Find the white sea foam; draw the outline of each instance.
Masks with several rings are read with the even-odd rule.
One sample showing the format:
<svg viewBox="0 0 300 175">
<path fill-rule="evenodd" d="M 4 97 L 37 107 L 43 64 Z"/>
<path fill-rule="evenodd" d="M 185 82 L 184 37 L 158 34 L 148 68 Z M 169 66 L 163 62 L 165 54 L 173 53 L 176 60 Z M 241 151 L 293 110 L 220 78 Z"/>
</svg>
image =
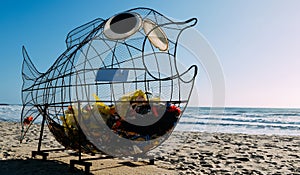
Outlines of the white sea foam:
<svg viewBox="0 0 300 175">
<path fill-rule="evenodd" d="M 22 107 L 21 105 L 2 105 L 4 106 L 0 106 L 0 121 L 6 121 L 19 122 L 21 117 L 21 113 Z"/>
</svg>

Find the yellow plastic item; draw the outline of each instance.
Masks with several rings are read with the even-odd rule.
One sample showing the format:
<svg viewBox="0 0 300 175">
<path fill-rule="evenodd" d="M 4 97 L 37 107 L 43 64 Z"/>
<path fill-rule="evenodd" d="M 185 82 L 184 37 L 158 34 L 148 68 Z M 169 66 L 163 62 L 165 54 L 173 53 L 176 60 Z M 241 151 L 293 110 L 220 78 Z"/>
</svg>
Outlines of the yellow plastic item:
<svg viewBox="0 0 300 175">
<path fill-rule="evenodd" d="M 64 113 L 65 114 L 64 116 L 60 116 L 60 120 L 62 121 L 64 127 L 77 129 L 76 119 L 77 121 L 78 119 L 78 113 L 77 109 L 73 106 L 72 107 L 70 106 Z"/>
<path fill-rule="evenodd" d="M 131 108 L 131 106 L 130 102 L 138 103 L 136 102 L 138 101 L 145 102 L 147 99 L 147 97 L 145 93 L 141 90 L 136 90 L 136 91 L 125 94 L 120 98 L 118 103 L 116 104 L 116 108 L 117 112 L 121 117 L 125 117 L 126 114 L 129 108 Z"/>
<path fill-rule="evenodd" d="M 75 115 L 73 114 L 67 114 L 65 115 L 66 119 L 66 123 L 69 128 L 77 128 L 76 124 Z"/>
<path fill-rule="evenodd" d="M 95 107 L 97 107 L 100 113 L 100 114 L 109 115 L 111 110 L 110 111 L 110 107 L 106 105 L 102 102 L 101 102 L 99 97 L 95 94 L 93 94 L 93 95 L 97 102 L 95 103 Z"/>
</svg>

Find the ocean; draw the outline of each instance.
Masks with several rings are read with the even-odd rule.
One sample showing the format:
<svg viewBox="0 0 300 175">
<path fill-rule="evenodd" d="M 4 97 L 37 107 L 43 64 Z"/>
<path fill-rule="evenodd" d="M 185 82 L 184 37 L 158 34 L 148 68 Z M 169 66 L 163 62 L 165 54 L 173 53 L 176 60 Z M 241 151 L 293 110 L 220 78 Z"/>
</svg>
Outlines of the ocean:
<svg viewBox="0 0 300 175">
<path fill-rule="evenodd" d="M 234 133 L 257 134 L 265 134 L 270 135 L 274 134 L 279 135 L 300 135 L 300 109 L 272 108 L 225 108 L 223 109 L 219 108 L 199 107 L 188 107 L 184 113 L 175 129 L 175 130 L 180 131 L 210 132 Z M 22 106 L 20 105 L 4 105 L 0 107 L 0 121 L 16 122 L 20 122 L 20 117 Z M 37 120 L 38 123 L 42 120 Z"/>
<path fill-rule="evenodd" d="M 274 108 L 223 108 L 225 109 L 198 107 L 191 107 L 186 110 L 177 126 L 176 130 L 185 131 L 200 131 L 211 132 L 234 133 L 257 134 L 265 134 L 270 135 L 274 134 L 279 135 L 300 135 L 300 109 Z"/>
</svg>

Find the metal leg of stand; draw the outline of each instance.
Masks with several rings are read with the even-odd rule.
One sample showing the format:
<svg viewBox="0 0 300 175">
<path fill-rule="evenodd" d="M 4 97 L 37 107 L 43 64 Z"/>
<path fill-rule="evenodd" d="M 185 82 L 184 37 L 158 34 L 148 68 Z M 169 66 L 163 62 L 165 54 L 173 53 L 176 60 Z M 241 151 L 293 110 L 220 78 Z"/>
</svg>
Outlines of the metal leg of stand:
<svg viewBox="0 0 300 175">
<path fill-rule="evenodd" d="M 41 144 L 43 135 L 44 127 L 45 120 L 45 116 L 43 114 L 43 117 L 41 127 L 39 140 L 38 145 L 38 152 L 42 151 L 41 150 Z"/>
<path fill-rule="evenodd" d="M 81 160 L 70 160 L 70 170 L 73 171 L 74 171 L 75 168 L 75 164 L 84 166 L 85 168 L 85 174 L 90 174 L 90 168 L 92 165 L 92 163 L 90 162 L 85 162 Z"/>
<path fill-rule="evenodd" d="M 75 168 L 75 164 L 84 166 L 85 168 L 85 174 L 90 174 L 90 168 L 92 165 L 92 163 L 90 162 L 84 162 L 86 161 L 82 160 L 81 156 L 82 152 L 82 147 L 83 133 L 80 132 L 82 132 L 80 129 L 79 134 L 79 155 L 78 160 L 70 160 L 70 169 L 72 172 Z M 78 124 L 81 120 L 81 113 L 80 108 L 81 110 L 80 103 L 79 101 L 78 103 L 78 122 L 77 120 Z"/>
<path fill-rule="evenodd" d="M 79 132 L 79 161 L 81 161 L 81 153 L 82 149 L 81 151 L 82 147 L 81 149 L 82 134 L 81 132 L 82 132 L 80 128 L 78 134 Z M 81 110 L 80 101 L 78 101 L 78 121 L 76 121 L 78 124 L 79 126 L 79 122 L 81 121 Z"/>
<path fill-rule="evenodd" d="M 35 158 L 37 154 L 38 155 L 41 155 L 43 157 L 42 160 L 47 160 L 47 158 L 49 154 L 41 151 L 32 151 L 32 157 Z"/>
<path fill-rule="evenodd" d="M 32 156 L 34 159 L 36 155 L 41 155 L 43 158 L 43 160 L 47 160 L 47 158 L 49 154 L 42 151 L 41 150 L 42 137 L 43 137 L 44 126 L 46 118 L 46 106 L 42 111 L 41 106 L 39 106 L 37 107 L 39 111 L 42 115 L 43 116 L 40 132 L 39 140 L 38 144 L 38 148 L 37 151 L 32 151 Z"/>
<path fill-rule="evenodd" d="M 149 159 L 149 163 L 150 165 L 154 165 L 154 161 L 155 161 L 153 156 L 152 155 Z"/>
</svg>

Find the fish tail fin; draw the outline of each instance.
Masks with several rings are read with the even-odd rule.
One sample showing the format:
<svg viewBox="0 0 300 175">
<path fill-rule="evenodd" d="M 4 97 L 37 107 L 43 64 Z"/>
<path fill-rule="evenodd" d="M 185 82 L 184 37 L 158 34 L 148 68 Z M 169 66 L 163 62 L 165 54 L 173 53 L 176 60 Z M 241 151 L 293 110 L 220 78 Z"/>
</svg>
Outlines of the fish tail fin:
<svg viewBox="0 0 300 175">
<path fill-rule="evenodd" d="M 28 81 L 34 81 L 39 77 L 40 77 L 41 74 L 36 68 L 32 62 L 24 46 L 22 48 L 23 59 L 22 72 L 23 83 L 24 82 L 25 84 L 25 80 Z"/>
<path fill-rule="evenodd" d="M 29 57 L 27 52 L 24 46 L 22 48 L 23 59 L 22 70 L 23 87 L 22 85 L 22 100 L 23 106 L 21 114 L 21 123 L 22 129 L 21 133 L 20 142 L 24 139 L 24 137 L 32 123 L 39 115 L 39 113 L 35 105 L 35 101 L 32 88 L 36 81 L 41 75 L 41 74 L 36 68 L 33 64 Z M 30 119 L 32 120 L 27 120 Z"/>
</svg>

